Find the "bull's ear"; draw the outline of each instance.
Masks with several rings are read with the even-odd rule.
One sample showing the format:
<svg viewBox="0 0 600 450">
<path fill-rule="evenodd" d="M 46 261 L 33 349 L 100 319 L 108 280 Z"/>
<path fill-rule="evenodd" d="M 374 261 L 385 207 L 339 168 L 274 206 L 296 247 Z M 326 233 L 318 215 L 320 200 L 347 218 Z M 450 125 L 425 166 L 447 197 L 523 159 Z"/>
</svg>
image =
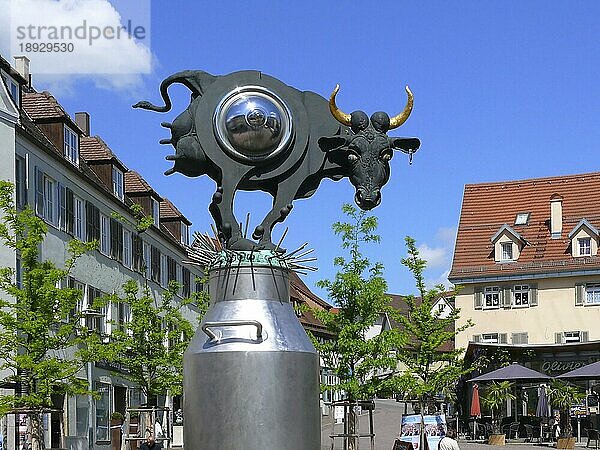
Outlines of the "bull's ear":
<svg viewBox="0 0 600 450">
<path fill-rule="evenodd" d="M 332 137 L 322 137 L 318 139 L 318 144 L 322 151 L 326 153 L 339 148 L 346 144 L 347 142 L 346 138 L 339 136 L 334 136 Z"/>
<path fill-rule="evenodd" d="M 413 152 L 419 149 L 420 145 L 420 140 L 417 138 L 390 138 L 391 145 L 394 149 L 398 149 L 404 151 L 404 152 L 413 151 Z"/>
</svg>

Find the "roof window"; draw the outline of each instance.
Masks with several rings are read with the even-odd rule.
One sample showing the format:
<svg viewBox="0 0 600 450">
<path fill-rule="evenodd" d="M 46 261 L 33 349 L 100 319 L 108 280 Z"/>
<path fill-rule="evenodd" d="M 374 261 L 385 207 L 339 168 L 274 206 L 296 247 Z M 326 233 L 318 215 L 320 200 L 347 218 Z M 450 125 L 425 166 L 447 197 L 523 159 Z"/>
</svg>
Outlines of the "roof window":
<svg viewBox="0 0 600 450">
<path fill-rule="evenodd" d="M 527 225 L 531 213 L 527 212 L 522 212 L 517 214 L 515 220 L 514 225 Z"/>
</svg>

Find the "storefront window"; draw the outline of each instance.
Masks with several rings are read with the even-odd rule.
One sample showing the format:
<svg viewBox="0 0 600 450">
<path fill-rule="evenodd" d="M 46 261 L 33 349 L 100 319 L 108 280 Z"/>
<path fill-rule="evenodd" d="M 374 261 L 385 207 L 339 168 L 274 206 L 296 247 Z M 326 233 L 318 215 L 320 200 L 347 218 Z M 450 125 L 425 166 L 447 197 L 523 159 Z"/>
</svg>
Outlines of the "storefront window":
<svg viewBox="0 0 600 450">
<path fill-rule="evenodd" d="M 96 383 L 95 389 L 99 396 L 96 400 L 95 415 L 95 430 L 96 442 L 110 442 L 110 426 L 109 422 L 110 406 L 110 385 L 105 383 Z"/>
</svg>

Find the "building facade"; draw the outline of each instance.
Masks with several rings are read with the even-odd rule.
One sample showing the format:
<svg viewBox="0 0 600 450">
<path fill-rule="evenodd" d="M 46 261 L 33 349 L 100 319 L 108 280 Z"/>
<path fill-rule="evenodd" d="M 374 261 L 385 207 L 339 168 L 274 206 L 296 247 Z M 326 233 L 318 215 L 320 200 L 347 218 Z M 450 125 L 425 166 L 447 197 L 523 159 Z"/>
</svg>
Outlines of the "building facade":
<svg viewBox="0 0 600 450">
<path fill-rule="evenodd" d="M 23 57 L 17 60 L 16 69 L 0 57 L 2 80 L 0 84 L 0 178 L 15 183 L 15 201 L 19 208 L 30 207 L 48 224 L 48 232 L 40 250 L 42 260 L 49 260 L 63 268 L 67 255 L 66 244 L 74 238 L 84 241 L 99 240 L 99 248 L 79 259 L 69 279 L 64 281 L 70 286 L 81 289 L 83 295 L 78 307 L 86 316 L 85 325 L 109 336 L 112 327 L 129 320 L 129 311 L 122 305 L 110 305 L 100 310 L 91 308 L 94 299 L 104 294 L 121 293 L 123 284 L 130 278 L 147 285 L 157 299 L 173 279 L 181 284 L 179 298 L 187 297 L 203 287 L 196 281 L 202 277 L 201 269 L 195 266 L 186 266 L 190 221 L 167 199 L 158 194 L 137 172 L 128 169 L 101 138 L 90 134 L 90 116 L 86 113 L 78 113 L 72 118 L 49 92 L 35 92 L 29 80 L 28 63 Z M 139 388 L 118 375 L 109 363 L 88 364 L 80 374 L 98 394 L 96 399 L 86 396 L 56 399 L 56 408 L 63 411 L 65 444 L 71 449 L 111 449 L 110 420 L 112 412 L 125 413 L 125 409 L 147 402 Z M 60 418 L 56 412 L 45 418 L 46 448 L 59 448 L 61 443 Z M 7 423 L 7 438 L 5 448 L 16 449 L 27 436 L 19 416 Z M 141 205 L 144 213 L 153 217 L 155 223 L 141 235 L 135 232 L 135 220 L 130 209 L 134 203 Z M 11 267 L 20 273 L 19 255 L 3 247 L 0 251 L 0 267 Z M 194 323 L 199 309 L 193 304 L 183 310 L 185 316 Z M 178 399 L 160 398 L 158 403 L 171 407 Z M 12 392 L 16 386 L 2 385 L 6 392 Z M 126 220 L 122 221 L 114 218 L 114 212 Z"/>
<path fill-rule="evenodd" d="M 600 317 L 600 256 L 598 250 L 600 219 L 600 173 L 585 174 L 496 183 L 469 185 L 465 188 L 453 262 L 448 280 L 463 287 L 456 298 L 456 306 L 461 309 L 460 326 L 470 319 L 475 325 L 457 336 L 457 346 L 466 348 L 469 342 L 494 343 L 517 345 L 559 344 L 600 341 L 600 330 L 596 325 Z"/>
<path fill-rule="evenodd" d="M 585 174 L 502 182 L 465 185 L 453 262 L 449 280 L 462 288 L 456 297 L 456 306 L 461 310 L 457 328 L 470 320 L 474 324 L 456 336 L 456 346 L 465 349 L 465 358 L 468 364 L 480 359 L 489 365 L 481 370 L 487 372 L 514 361 L 552 377 L 600 360 L 600 330 L 597 325 L 600 318 L 600 256 L 598 252 L 600 217 L 600 173 Z M 513 420 L 527 421 L 526 416 L 534 416 L 537 400 L 537 387 L 519 386 L 516 402 L 508 402 L 506 413 Z M 463 388 L 464 411 L 469 412 L 470 385 Z M 582 387 L 593 390 L 589 383 L 581 382 Z M 582 426 L 591 426 L 585 417 Z"/>
</svg>

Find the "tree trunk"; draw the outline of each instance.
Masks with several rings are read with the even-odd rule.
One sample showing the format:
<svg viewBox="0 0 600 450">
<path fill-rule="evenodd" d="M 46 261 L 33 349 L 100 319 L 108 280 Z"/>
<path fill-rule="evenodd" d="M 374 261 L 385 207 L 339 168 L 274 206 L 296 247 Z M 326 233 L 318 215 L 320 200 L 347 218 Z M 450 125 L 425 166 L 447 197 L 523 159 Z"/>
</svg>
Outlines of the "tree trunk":
<svg viewBox="0 0 600 450">
<path fill-rule="evenodd" d="M 42 416 L 41 412 L 31 412 L 28 414 L 29 422 L 29 430 L 31 438 L 31 450 L 42 450 L 44 447 L 44 432 L 43 427 Z"/>
<path fill-rule="evenodd" d="M 349 407 L 347 415 L 347 430 L 348 434 L 356 434 L 357 428 L 357 419 L 353 404 L 352 403 Z M 347 446 L 347 450 L 357 450 L 358 446 L 357 438 L 350 436 L 347 441 L 348 445 Z"/>
</svg>

